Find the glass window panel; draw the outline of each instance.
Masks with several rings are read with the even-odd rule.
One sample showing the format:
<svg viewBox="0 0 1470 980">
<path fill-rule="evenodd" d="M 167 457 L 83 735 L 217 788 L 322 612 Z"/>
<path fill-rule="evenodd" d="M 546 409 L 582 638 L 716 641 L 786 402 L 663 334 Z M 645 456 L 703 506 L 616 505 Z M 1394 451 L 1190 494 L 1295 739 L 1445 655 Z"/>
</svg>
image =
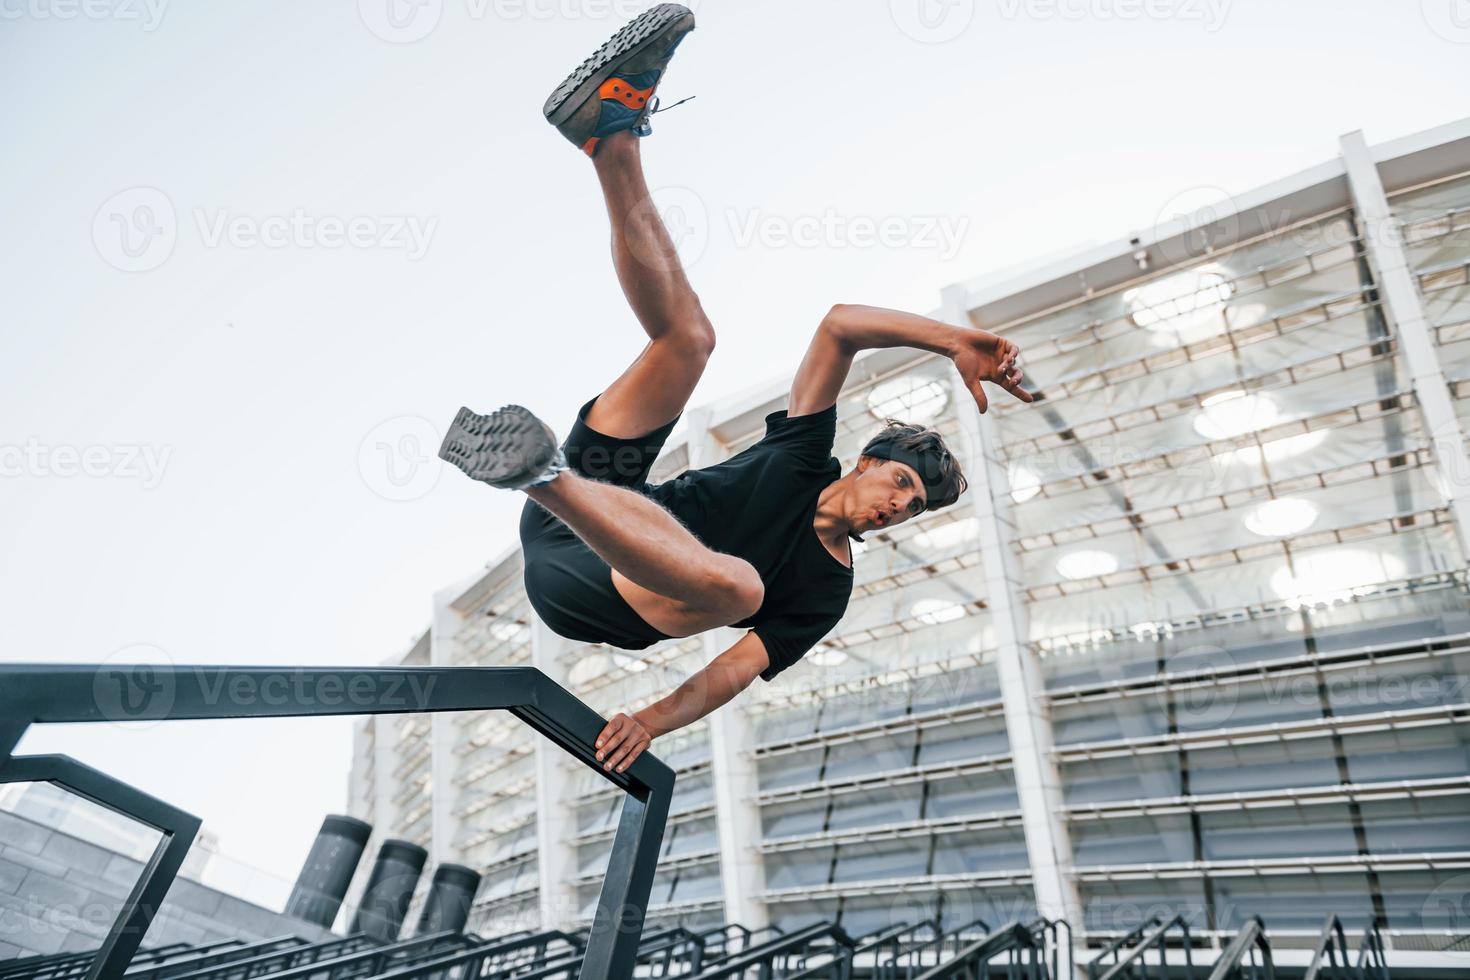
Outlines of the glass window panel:
<svg viewBox="0 0 1470 980">
<path fill-rule="evenodd" d="M 1011 870 L 1025 873 L 1030 867 L 1023 833 L 1019 827 L 972 833 L 948 833 L 934 836 L 933 874 L 957 874 L 1005 871 Z"/>
<path fill-rule="evenodd" d="M 825 796 L 820 798 L 797 801 L 792 803 L 774 804 L 762 807 L 761 812 L 764 838 L 771 839 L 822 832 L 825 826 L 828 804 Z"/>
<path fill-rule="evenodd" d="M 925 816 L 934 819 L 1015 811 L 1019 805 L 1014 783 L 1009 771 L 929 780 L 925 805 Z"/>
<path fill-rule="evenodd" d="M 913 732 L 906 732 L 896 735 L 864 738 L 853 742 L 830 746 L 822 777 L 831 781 L 882 772 L 906 769 L 913 765 L 917 735 Z"/>
<path fill-rule="evenodd" d="M 817 748 L 794 752 L 785 752 L 756 758 L 760 788 L 764 791 L 816 782 L 820 775 L 824 749 Z"/>
<path fill-rule="evenodd" d="M 1084 881 L 1079 884 L 1084 910 L 1086 929 L 1089 933 L 1125 933 L 1142 925 L 1153 917 L 1166 921 L 1176 915 L 1183 915 L 1194 933 L 1208 927 L 1202 884 L 1198 879 L 1150 878 L 1139 880 L 1113 881 Z"/>
<path fill-rule="evenodd" d="M 1334 672 L 1326 676 L 1325 685 L 1335 715 L 1421 708 L 1447 704 L 1462 704 L 1470 702 L 1470 653 L 1455 656 L 1413 660 L 1401 663 L 1383 660 L 1353 670 Z"/>
<path fill-rule="evenodd" d="M 1339 782 L 1336 754 L 1330 737 L 1319 737 L 1276 743 L 1247 744 L 1195 750 L 1188 752 L 1191 794 L 1208 794 L 1329 785 Z"/>
<path fill-rule="evenodd" d="M 1272 931 L 1301 931 L 1316 935 L 1327 915 L 1336 914 L 1343 918 L 1346 928 L 1360 930 L 1370 922 L 1373 912 L 1369 881 L 1365 875 L 1357 873 L 1335 873 L 1319 875 L 1275 875 L 1268 877 L 1235 877 L 1217 876 L 1212 879 L 1218 928 L 1231 931 L 1238 930 L 1251 915 L 1260 915 Z"/>
<path fill-rule="evenodd" d="M 772 853 L 765 856 L 764 863 L 767 885 L 770 889 L 781 890 L 791 888 L 824 885 L 829 881 L 834 849 L 830 847 L 818 848 L 807 850 Z"/>
<path fill-rule="evenodd" d="M 827 830 L 848 830 L 855 827 L 888 824 L 918 819 L 922 800 L 916 786 L 887 787 L 852 793 L 834 794 Z"/>
<path fill-rule="evenodd" d="M 1440 725 L 1433 727 L 1410 728 L 1401 730 L 1348 735 L 1343 740 L 1351 781 L 1358 782 L 1462 776 L 1470 771 L 1470 739 L 1467 726 Z"/>
<path fill-rule="evenodd" d="M 1450 796 L 1365 802 L 1361 806 L 1361 814 L 1370 852 L 1376 854 L 1444 852 L 1470 852 L 1470 796 L 1458 794 Z"/>
<path fill-rule="evenodd" d="M 1180 794 L 1180 776 L 1177 760 L 1171 756 L 1147 755 L 1135 757 L 1123 757 L 1064 763 L 1062 767 L 1064 796 L 1067 804 L 1078 804 L 1125 800 L 1174 797 Z"/>
<path fill-rule="evenodd" d="M 1010 751 L 1003 716 L 996 716 L 959 722 L 930 724 L 922 733 L 919 749 L 918 765 L 922 766 L 1003 755 Z"/>
<path fill-rule="evenodd" d="M 1283 857 L 1343 855 L 1356 854 L 1357 848 L 1350 813 L 1347 805 L 1312 805 L 1296 809 L 1278 808 L 1204 812 L 1200 816 L 1204 853 L 1207 860 L 1266 860 Z"/>
<path fill-rule="evenodd" d="M 1170 862 L 1189 862 L 1195 859 L 1193 837 L 1188 816 L 1184 814 L 1150 817 L 1130 817 L 1073 821 L 1070 825 L 1076 865 L 1082 868 Z"/>
<path fill-rule="evenodd" d="M 887 879 L 925 875 L 927 866 L 928 847 L 913 847 L 911 841 L 892 841 L 870 844 L 852 844 L 839 847 L 833 880 L 842 883 L 873 879 Z"/>
</svg>

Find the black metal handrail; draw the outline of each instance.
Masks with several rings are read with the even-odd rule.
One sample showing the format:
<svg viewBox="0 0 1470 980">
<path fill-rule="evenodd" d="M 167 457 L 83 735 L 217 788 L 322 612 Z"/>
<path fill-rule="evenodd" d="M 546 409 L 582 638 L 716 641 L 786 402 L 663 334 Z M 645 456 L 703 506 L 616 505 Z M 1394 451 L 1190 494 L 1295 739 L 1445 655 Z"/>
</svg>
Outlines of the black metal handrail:
<svg viewBox="0 0 1470 980">
<path fill-rule="evenodd" d="M 1029 928 L 1044 947 L 1043 958 L 1051 971 L 1053 980 L 1073 980 L 1074 968 L 1074 960 L 1071 925 L 1064 919 L 1050 919 L 1041 916 L 1030 924 Z M 1063 965 L 1065 955 L 1065 968 Z"/>
<path fill-rule="evenodd" d="M 467 937 L 445 932 L 382 945 L 375 944 L 360 935 L 316 944 L 301 950 L 264 954 L 220 963 L 176 976 L 171 980 L 242 980 L 246 978 L 270 976 L 274 980 L 299 980 L 319 976 L 336 980 L 348 976 L 369 975 L 406 956 L 437 951 L 446 945 L 462 945 Z M 124 980 L 133 980 L 129 973 Z"/>
<path fill-rule="evenodd" d="M 321 945 L 293 936 L 241 944 L 232 949 L 220 950 L 201 948 L 191 951 L 190 955 L 173 958 L 163 963 L 140 967 L 135 958 L 126 973 L 125 980 L 170 980 L 179 974 L 190 973 L 204 968 L 263 955 L 278 954 L 288 955 Z M 365 937 L 348 937 L 348 942 L 366 943 Z"/>
<path fill-rule="evenodd" d="M 856 944 L 841 926 L 828 922 L 820 922 L 751 946 L 739 954 L 707 967 L 698 976 L 698 980 L 720 980 L 731 977 L 742 977 L 747 970 L 756 969 L 763 978 L 792 973 L 788 965 L 810 952 L 815 945 L 825 941 L 835 946 L 851 947 Z M 850 974 L 839 967 L 836 980 L 850 980 Z M 839 954 L 837 958 L 843 963 L 850 963 L 850 958 Z"/>
<path fill-rule="evenodd" d="M 424 712 L 508 710 L 626 793 L 606 875 L 580 967 L 580 980 L 626 980 L 632 973 L 674 783 L 673 771 L 646 751 L 623 772 L 607 771 L 596 758 L 595 739 L 605 724 L 598 714 L 536 669 L 528 667 L 405 667 L 341 668 L 27 664 L 0 667 L 0 779 L 9 779 L 22 760 L 12 753 L 30 724 L 49 723 L 394 714 Z M 133 957 L 198 828 L 198 819 L 112 780 L 111 785 L 131 791 L 130 806 L 98 800 L 104 806 L 154 826 L 169 818 L 193 824 L 186 835 L 180 826 L 167 830 L 94 958 L 84 980 L 118 980 Z"/>
<path fill-rule="evenodd" d="M 1356 969 L 1361 980 L 1389 980 L 1390 976 L 1384 941 L 1377 925 L 1373 924 L 1365 929 L 1356 962 Z"/>
<path fill-rule="evenodd" d="M 1339 917 L 1335 915 L 1328 915 L 1303 976 L 1303 980 L 1360 980 L 1351 964 L 1345 932 Z"/>
<path fill-rule="evenodd" d="M 889 959 L 875 961 L 872 973 L 874 980 L 910 980 L 934 965 L 943 962 L 945 951 L 951 946 L 956 952 L 965 945 L 964 936 L 979 931 L 981 938 L 991 933 L 991 926 L 982 918 L 978 917 L 948 932 L 937 932 L 929 939 L 913 941 L 896 946 L 893 954 Z"/>
<path fill-rule="evenodd" d="M 1193 980 L 1192 944 L 1187 921 L 1182 915 L 1176 915 L 1166 922 L 1155 917 L 1109 946 L 1088 965 L 1089 980 L 1149 980 L 1150 972 L 1146 954 L 1152 949 L 1158 952 L 1155 976 L 1156 980 L 1170 980 L 1170 969 L 1167 959 L 1167 949 L 1171 930 L 1178 929 L 1181 934 L 1179 941 L 1184 951 L 1184 980 Z M 1114 956 L 1114 962 L 1101 972 L 1103 956 Z M 1124 954 L 1122 946 L 1126 943 L 1132 944 Z"/>
<path fill-rule="evenodd" d="M 57 976 L 72 970 L 85 971 L 86 966 L 95 956 L 94 949 L 80 952 L 44 954 L 37 954 L 10 960 L 0 965 L 0 978 L 23 976 L 28 978 Z M 242 940 L 233 938 L 202 947 L 193 947 L 185 943 L 172 943 L 154 947 L 140 948 L 133 960 L 135 966 L 159 963 L 178 957 L 193 954 L 202 949 L 207 951 L 243 946 Z"/>
<path fill-rule="evenodd" d="M 1088 980 L 1098 980 L 1104 971 L 1117 964 L 1123 956 L 1123 950 L 1132 948 L 1141 941 L 1143 936 L 1157 927 L 1161 922 L 1160 917 L 1154 916 L 1105 946 L 1094 959 L 1087 964 Z M 1109 957 L 1113 958 L 1111 963 L 1105 962 Z"/>
<path fill-rule="evenodd" d="M 199 818 L 64 755 L 10 756 L 14 743 L 24 731 L 25 707 L 19 706 L 7 710 L 7 677 L 14 668 L 0 668 L 0 757 L 0 783 L 27 782 L 49 782 L 105 808 L 131 817 L 159 831 L 159 840 L 121 907 L 112 927 L 88 963 L 86 980 L 119 977 L 135 953 L 200 828 Z"/>
<path fill-rule="evenodd" d="M 698 973 L 703 963 L 705 942 L 702 937 L 682 927 L 674 927 L 649 936 L 645 936 L 638 952 L 637 962 L 646 969 L 638 973 L 641 978 L 665 978 Z M 684 966 L 677 974 L 673 968 L 676 962 Z"/>
<path fill-rule="evenodd" d="M 910 942 L 912 937 L 927 929 L 933 939 L 941 935 L 936 920 L 926 920 L 915 925 L 903 921 L 855 938 L 851 948 L 838 943 L 803 956 L 797 964 L 797 972 L 785 975 L 781 980 L 838 980 L 842 977 L 851 977 L 856 970 L 858 956 L 871 953 L 875 964 L 883 958 L 886 950 L 890 956 L 896 955 L 898 950 Z M 809 962 L 818 957 L 827 957 L 820 962 Z"/>
<path fill-rule="evenodd" d="M 1244 980 L 1274 980 L 1274 967 L 1271 950 L 1264 923 L 1259 916 L 1252 916 L 1222 952 L 1216 962 L 1208 980 L 1225 980 L 1233 975 Z"/>
<path fill-rule="evenodd" d="M 985 980 L 990 970 L 990 962 L 1000 955 L 1008 955 L 1007 977 L 1029 980 L 1045 980 L 1047 967 L 1044 955 L 1044 947 L 1031 929 L 1014 920 L 958 951 L 955 956 L 930 968 L 919 976 L 919 980 L 947 980 L 954 977 L 963 980 Z"/>
</svg>

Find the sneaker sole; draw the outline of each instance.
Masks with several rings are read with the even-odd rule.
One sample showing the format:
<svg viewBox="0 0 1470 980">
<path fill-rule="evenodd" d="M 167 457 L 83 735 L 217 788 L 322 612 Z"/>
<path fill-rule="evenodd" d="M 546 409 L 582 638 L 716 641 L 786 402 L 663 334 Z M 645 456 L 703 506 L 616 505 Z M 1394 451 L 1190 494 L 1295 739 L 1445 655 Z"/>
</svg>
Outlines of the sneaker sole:
<svg viewBox="0 0 1470 980">
<path fill-rule="evenodd" d="M 479 415 L 465 406 L 459 410 L 445 435 L 438 453 L 440 458 L 454 465 L 471 478 L 495 486 L 507 487 L 532 478 L 551 462 L 557 450 L 554 436 L 546 426 L 528 410 L 518 405 L 509 405 L 487 415 Z"/>
<path fill-rule="evenodd" d="M 543 114 L 552 125 L 559 127 L 611 76 L 618 63 L 638 52 L 672 23 L 690 12 L 685 6 L 675 3 L 664 3 L 645 11 L 620 29 L 570 74 L 551 94 L 544 105 Z"/>
</svg>

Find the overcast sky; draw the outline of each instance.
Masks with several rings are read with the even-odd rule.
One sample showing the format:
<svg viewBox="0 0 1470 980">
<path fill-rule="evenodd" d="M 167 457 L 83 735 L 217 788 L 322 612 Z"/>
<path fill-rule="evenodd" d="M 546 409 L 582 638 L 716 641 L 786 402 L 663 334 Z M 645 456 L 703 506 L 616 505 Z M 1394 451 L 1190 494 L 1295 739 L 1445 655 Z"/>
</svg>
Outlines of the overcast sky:
<svg viewBox="0 0 1470 980">
<path fill-rule="evenodd" d="M 470 574 L 513 542 L 520 499 L 474 484 L 428 460 L 456 407 L 524 402 L 564 431 L 577 406 L 608 383 L 643 343 L 606 261 L 605 223 L 590 166 L 539 117 L 545 93 L 640 5 L 620 0 L 256 0 L 0 0 L 3 327 L 0 331 L 0 517 L 4 533 L 0 656 L 9 662 L 168 658 L 174 663 L 371 664 L 403 651 L 428 619 L 431 592 Z M 1334 156 L 1338 135 L 1360 128 L 1376 143 L 1466 116 L 1470 2 L 1446 0 L 704 0 L 661 94 L 698 99 L 657 117 L 645 162 L 721 341 L 695 401 L 714 399 L 794 368 L 821 313 L 837 300 L 932 311 L 945 284 L 1124 236 L 1192 204 L 1250 189 Z M 324 813 L 344 807 L 350 723 L 338 720 L 37 731 L 23 748 L 66 751 L 203 816 L 230 856 L 289 881 Z"/>
</svg>

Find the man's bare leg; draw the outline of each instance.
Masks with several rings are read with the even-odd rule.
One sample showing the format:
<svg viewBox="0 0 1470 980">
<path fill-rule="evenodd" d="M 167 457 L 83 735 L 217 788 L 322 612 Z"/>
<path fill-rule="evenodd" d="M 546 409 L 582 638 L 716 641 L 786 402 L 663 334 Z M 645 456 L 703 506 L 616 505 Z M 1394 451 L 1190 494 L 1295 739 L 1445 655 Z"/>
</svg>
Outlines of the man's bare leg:
<svg viewBox="0 0 1470 980">
<path fill-rule="evenodd" d="M 649 341 L 636 360 L 599 396 L 586 421 L 596 431 L 618 438 L 633 438 L 647 434 L 681 415 L 702 374 L 715 344 L 715 332 L 684 272 L 672 240 L 658 211 L 654 207 L 642 169 L 639 139 L 629 132 L 618 132 L 604 138 L 593 161 L 602 188 L 611 228 L 611 253 L 620 286 Z"/>
<path fill-rule="evenodd" d="M 526 494 L 565 523 L 614 569 L 614 582 L 627 599 L 624 582 L 641 600 L 632 606 L 652 626 L 671 636 L 688 636 L 751 616 L 760 607 L 764 588 L 752 565 L 742 559 L 708 549 L 668 511 L 638 492 L 590 480 L 568 471 L 544 486 L 527 489 Z"/>
</svg>

